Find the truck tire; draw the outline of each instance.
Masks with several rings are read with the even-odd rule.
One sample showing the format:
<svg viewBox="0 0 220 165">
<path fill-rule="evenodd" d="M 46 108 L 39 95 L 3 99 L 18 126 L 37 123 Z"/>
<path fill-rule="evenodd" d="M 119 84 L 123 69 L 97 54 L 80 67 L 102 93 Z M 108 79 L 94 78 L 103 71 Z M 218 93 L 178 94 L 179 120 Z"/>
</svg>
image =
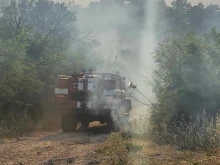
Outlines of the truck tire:
<svg viewBox="0 0 220 165">
<path fill-rule="evenodd" d="M 131 100 L 129 99 L 125 99 L 124 101 L 124 105 L 127 113 L 129 113 L 132 109 Z"/>
<path fill-rule="evenodd" d="M 61 122 L 63 132 L 72 132 L 76 130 L 77 126 L 77 122 L 74 116 L 75 115 L 71 115 L 69 114 L 67 115 L 62 115 Z"/>
<path fill-rule="evenodd" d="M 118 128 L 117 122 L 116 124 L 112 118 L 110 118 L 107 122 L 107 130 L 110 132 L 115 132 L 119 131 L 119 126 Z"/>
<path fill-rule="evenodd" d="M 114 131 L 114 127 L 115 128 L 113 120 L 108 120 L 107 123 L 107 131 L 109 132 Z"/>
<path fill-rule="evenodd" d="M 81 126 L 84 128 L 88 128 L 89 124 L 89 122 L 83 121 L 81 121 Z"/>
</svg>

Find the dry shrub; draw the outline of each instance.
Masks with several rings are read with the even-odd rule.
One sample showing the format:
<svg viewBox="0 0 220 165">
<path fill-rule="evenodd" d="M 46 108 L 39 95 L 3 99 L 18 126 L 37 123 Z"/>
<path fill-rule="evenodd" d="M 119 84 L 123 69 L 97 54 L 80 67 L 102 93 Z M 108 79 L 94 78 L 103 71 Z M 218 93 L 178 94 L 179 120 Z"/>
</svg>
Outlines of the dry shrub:
<svg viewBox="0 0 220 165">
<path fill-rule="evenodd" d="M 15 137 L 24 135 L 26 133 L 33 132 L 31 131 L 35 130 L 36 122 L 32 120 L 28 116 L 24 114 L 22 115 L 17 115 L 11 114 L 4 117 L 4 118 L 0 120 L 0 137 Z"/>
<path fill-rule="evenodd" d="M 183 120 L 179 122 L 179 124 L 169 128 L 167 127 L 166 123 L 162 123 L 161 126 L 163 128 L 161 132 L 155 131 L 154 137 L 153 135 L 152 139 L 153 139 L 158 143 L 166 144 L 170 144 L 185 149 L 209 148 L 218 147 L 220 146 L 220 115 L 217 115 L 215 119 L 207 117 L 205 111 L 202 115 L 198 115 L 196 120 L 194 121 L 186 122 Z"/>
<path fill-rule="evenodd" d="M 129 160 L 129 156 L 125 141 L 124 140 L 121 136 L 120 134 L 112 134 L 106 141 L 105 143 L 101 144 L 97 151 L 104 159 L 102 162 L 102 164 L 107 165 L 105 164 L 112 165 L 126 165 L 130 163 Z"/>
<path fill-rule="evenodd" d="M 143 149 L 143 145 L 137 144 L 133 142 L 129 141 L 127 141 L 126 143 L 125 141 L 126 148 L 128 152 L 136 153 L 137 152 L 142 150 Z"/>
<path fill-rule="evenodd" d="M 191 120 L 187 123 L 184 119 L 178 122 L 178 124 L 174 124 L 173 126 L 169 126 L 166 122 L 156 123 L 156 128 L 152 125 L 151 125 L 148 130 L 148 134 L 147 138 L 152 140 L 158 144 L 170 144 L 174 146 L 176 146 L 180 148 L 185 149 L 211 148 L 215 147 L 215 148 L 220 146 L 220 115 L 217 115 L 216 118 L 210 118 L 206 115 L 205 111 L 203 114 L 197 116 L 196 120 Z"/>
<path fill-rule="evenodd" d="M 7 113 L 7 114 L 0 112 L 0 137 L 16 137 L 21 136 L 27 133 L 30 133 L 37 130 L 40 131 L 51 131 L 56 130 L 60 128 L 60 115 L 58 111 L 53 100 L 51 100 L 46 103 L 42 104 L 42 106 L 39 110 L 34 113 L 29 113 L 25 110 L 21 111 L 14 113 L 16 112 Z M 42 111 L 42 114 L 38 113 Z"/>
<path fill-rule="evenodd" d="M 213 118 L 208 117 L 205 112 L 203 114 L 197 115 L 196 121 L 191 119 L 188 123 L 183 119 L 176 124 L 172 126 L 168 125 L 166 122 L 156 123 L 150 123 L 148 118 L 144 117 L 141 117 L 137 120 L 132 121 L 130 131 L 132 132 L 132 136 L 135 137 L 139 136 L 147 140 L 152 140 L 158 144 L 163 145 L 169 144 L 176 147 L 184 149 L 198 149 L 205 148 L 203 149 L 220 147 L 220 114 Z"/>
</svg>

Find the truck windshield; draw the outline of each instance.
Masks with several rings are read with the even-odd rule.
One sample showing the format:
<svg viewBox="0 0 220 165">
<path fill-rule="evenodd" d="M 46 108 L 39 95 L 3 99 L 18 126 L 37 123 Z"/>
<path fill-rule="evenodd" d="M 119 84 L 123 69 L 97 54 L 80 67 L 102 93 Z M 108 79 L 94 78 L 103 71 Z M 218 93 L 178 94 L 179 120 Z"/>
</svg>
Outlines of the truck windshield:
<svg viewBox="0 0 220 165">
<path fill-rule="evenodd" d="M 111 90 L 112 89 L 116 89 L 116 81 L 114 80 L 104 80 L 103 84 L 103 88 L 106 89 Z"/>
</svg>

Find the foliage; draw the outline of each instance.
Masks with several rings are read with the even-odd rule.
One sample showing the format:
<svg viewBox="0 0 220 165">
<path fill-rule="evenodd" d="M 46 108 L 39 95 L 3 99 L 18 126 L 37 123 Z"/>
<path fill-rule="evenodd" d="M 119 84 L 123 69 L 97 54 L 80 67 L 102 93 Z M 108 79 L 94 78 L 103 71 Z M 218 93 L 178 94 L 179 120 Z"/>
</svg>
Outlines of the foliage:
<svg viewBox="0 0 220 165">
<path fill-rule="evenodd" d="M 202 113 L 197 115 L 195 120 L 191 118 L 187 121 L 183 118 L 175 122 L 171 125 L 167 122 L 163 120 L 159 123 L 155 123 L 148 119 L 144 116 L 136 119 L 136 120 L 131 121 L 129 129 L 130 132 L 126 132 L 123 134 L 131 134 L 133 138 L 137 138 L 140 139 L 154 142 L 159 145 L 166 145 L 168 144 L 177 149 L 190 150 L 204 149 L 207 150 L 220 147 L 220 117 L 218 113 L 215 117 L 210 117 L 205 111 Z M 141 147 L 136 146 L 135 148 Z"/>
<path fill-rule="evenodd" d="M 97 62 L 94 57 L 92 62 L 90 56 L 87 60 L 87 56 L 82 53 L 77 53 L 69 47 L 78 39 L 73 38 L 78 33 L 76 29 L 76 18 L 75 13 L 70 11 L 68 7 L 72 4 L 65 3 L 61 3 L 50 0 L 38 0 L 34 1 L 30 0 L 13 0 L 8 4 L 1 3 L 0 6 L 1 13 L 0 20 L 0 73 L 1 77 L 0 82 L 0 122 L 4 122 L 13 118 L 14 124 L 2 124 L 5 130 L 14 130 L 17 128 L 21 131 L 14 131 L 22 133 L 24 129 L 18 126 L 20 122 L 16 123 L 15 121 L 20 120 L 24 117 L 23 122 L 26 118 L 34 123 L 28 125 L 32 126 L 43 117 L 45 109 L 43 105 L 49 103 L 53 104 L 52 98 L 57 76 L 60 74 L 68 74 L 71 72 L 78 71 L 89 62 L 94 66 Z M 47 111 L 52 110 L 47 108 Z M 52 104 L 50 108 L 54 107 Z"/>
<path fill-rule="evenodd" d="M 100 19 L 101 18 L 104 25 L 99 27 L 98 32 L 103 32 L 103 27 L 107 27 L 109 29 L 116 29 L 120 39 L 121 45 L 131 45 L 130 41 L 134 39 L 141 38 L 143 30 L 145 32 L 149 31 L 147 26 L 146 28 L 146 24 L 150 22 L 152 27 L 155 31 L 156 38 L 160 41 L 168 34 L 167 32 L 171 30 L 181 33 L 190 32 L 194 32 L 198 34 L 202 34 L 210 31 L 212 27 L 220 28 L 219 19 L 220 10 L 218 5 L 210 4 L 206 6 L 202 3 L 194 4 L 193 5 L 187 0 L 173 0 L 170 6 L 166 4 L 165 0 L 152 1 L 150 0 L 122 0 L 118 1 L 112 0 L 107 1 L 105 0 L 100 0 L 100 2 L 94 2 L 89 5 L 88 9 L 80 10 L 82 12 L 87 16 L 88 15 L 95 14 L 95 17 L 91 18 L 94 25 L 99 25 Z M 135 52 L 133 49 L 138 53 L 138 49 L 132 48 L 132 50 L 128 52 L 129 48 L 124 51 L 121 47 L 122 51 L 121 54 L 124 55 L 126 51 L 126 56 Z M 105 11 L 105 16 L 103 17 L 99 16 Z M 154 10 L 150 7 L 155 4 Z M 155 18 L 155 21 L 150 19 Z M 154 24 L 151 22 L 154 21 Z"/>
<path fill-rule="evenodd" d="M 57 45 L 61 40 L 59 39 L 65 38 L 67 34 L 58 32 L 61 30 L 61 32 L 67 27 L 66 23 L 61 21 L 63 17 L 67 17 L 65 21 L 71 21 L 67 19 L 71 13 L 62 11 L 65 7 L 60 4 L 45 0 L 35 1 L 37 2 L 20 0 L 21 1 L 12 1 L 9 6 L 1 6 L 3 14 L 0 19 L 1 23 L 1 48 L 1 71 L 6 72 L 1 74 L 6 78 L 1 79 L 9 92 L 4 92 L 10 94 L 14 97 L 13 103 L 20 100 L 16 98 L 24 99 L 21 102 L 32 105 L 36 103 L 38 105 L 41 101 L 38 94 L 47 95 L 46 93 L 40 93 L 44 91 L 49 92 L 41 89 L 50 86 L 54 78 L 50 76 L 56 75 L 57 61 L 63 58 L 60 54 L 65 52 L 61 52 L 67 47 L 61 44 Z M 45 11 L 38 11 L 43 9 L 39 6 L 45 6 Z M 58 13 L 62 13 L 62 16 L 58 17 Z M 38 15 L 38 20 L 33 19 Z M 51 18 L 51 22 L 46 21 Z M 36 21 L 39 25 L 35 25 Z M 59 37 L 56 33 L 60 33 Z M 2 97 L 6 98 L 4 95 Z"/>
<path fill-rule="evenodd" d="M 214 29 L 204 37 L 200 37 L 193 33 L 177 36 L 171 36 L 163 41 L 164 42 L 159 45 L 155 53 L 155 58 L 158 68 L 155 72 L 155 90 L 159 108 L 165 114 L 162 114 L 167 121 L 178 121 L 183 114 L 185 118 L 190 118 L 190 115 L 195 116 L 200 112 L 207 109 L 207 113 L 213 115 L 217 113 L 220 105 L 218 104 L 219 94 L 218 95 L 219 78 L 217 77 L 218 67 L 215 63 L 219 60 L 217 56 L 214 57 L 212 51 L 219 53 L 219 48 L 215 46 L 217 45 L 218 32 Z M 157 120 L 157 114 L 162 112 L 154 112 L 154 119 Z"/>
<path fill-rule="evenodd" d="M 220 117 L 218 114 L 216 118 L 208 118 L 208 117 L 205 112 L 202 114 L 197 116 L 197 119 L 193 121 L 194 120 L 187 121 L 187 122 L 183 119 L 179 121 L 178 125 L 174 125 L 173 127 L 169 127 L 165 122 L 161 123 L 161 125 L 162 131 L 158 131 L 153 134 L 151 134 L 152 136 L 152 140 L 153 140 L 159 144 L 172 144 L 170 145 L 176 146 L 182 149 L 197 149 L 201 148 L 206 149 L 211 148 L 215 148 L 220 146 L 220 140 L 219 142 L 220 134 L 220 127 L 219 123 Z"/>
<path fill-rule="evenodd" d="M 7 114 L 1 113 L 0 116 L 1 114 L 0 125 L 0 137 L 16 137 L 21 136 L 26 133 L 28 133 L 34 130 L 35 130 L 36 124 L 29 116 L 27 113 L 28 112 L 24 110 L 18 114 L 11 112 L 12 113 L 5 115 Z"/>
<path fill-rule="evenodd" d="M 157 100 L 157 109 L 153 109 L 151 119 L 153 132 L 158 132 L 155 136 L 156 141 L 172 144 L 185 148 L 218 146 L 219 131 L 218 124 L 219 116 L 218 116 L 220 104 L 219 103 L 220 94 L 219 89 L 220 85 L 219 76 L 219 37 L 220 35 L 214 27 L 211 32 L 203 36 L 199 36 L 194 33 L 190 33 L 182 35 L 172 35 L 164 40 L 164 42 L 159 45 L 155 53 L 155 58 L 158 68 L 155 70 L 154 75 L 155 87 L 154 87 Z M 202 114 L 205 109 L 206 114 L 201 116 L 197 114 Z"/>
<path fill-rule="evenodd" d="M 35 121 L 44 115 L 44 105 L 49 102 L 52 103 L 53 93 L 56 79 L 58 74 L 70 74 L 87 66 L 105 66 L 108 70 L 125 72 L 126 68 L 120 63 L 120 59 L 133 61 L 133 59 L 138 59 L 135 55 L 139 53 L 139 40 L 136 44 L 136 38 L 140 39 L 147 21 L 148 10 L 150 1 L 138 0 L 121 1 L 111 0 L 102 0 L 98 2 L 91 3 L 87 9 L 78 8 L 79 13 L 82 13 L 91 20 L 82 20 L 91 26 L 100 25 L 96 30 L 100 34 L 107 29 L 116 31 L 121 45 L 118 56 L 114 59 L 103 60 L 103 57 L 97 55 L 92 50 L 93 46 L 97 45 L 97 41 L 90 38 L 90 33 L 82 37 L 77 25 L 77 16 L 74 11 L 70 11 L 71 3 L 63 3 L 51 0 L 11 0 L 10 3 L 1 3 L 0 6 L 1 13 L 0 18 L 0 73 L 1 77 L 0 82 L 0 121 L 10 114 L 21 114 L 25 111 L 30 118 Z M 219 5 L 211 5 L 205 6 L 201 3 L 193 6 L 186 0 L 175 0 L 171 6 L 167 6 L 164 0 L 157 1 L 157 13 L 154 28 L 159 41 L 167 35 L 166 31 L 172 29 L 178 34 L 192 31 L 196 32 L 185 35 L 175 36 L 168 37 L 157 49 L 155 58 L 160 68 L 155 73 L 155 86 L 158 102 L 158 106 L 162 113 L 157 112 L 153 114 L 154 121 L 159 123 L 162 117 L 167 122 L 178 120 L 182 114 L 188 116 L 194 112 L 194 115 L 206 109 L 208 113 L 216 113 L 219 108 L 219 71 L 219 33 L 214 28 L 211 33 L 203 37 L 196 36 L 208 31 L 214 26 L 219 29 Z M 131 46 L 131 42 L 135 39 L 135 46 Z M 76 42 L 80 42 L 82 44 L 79 48 Z M 79 22 L 84 17 L 78 17 Z M 105 25 L 101 27 L 100 22 Z M 52 109 L 54 106 L 48 106 Z"/>
</svg>

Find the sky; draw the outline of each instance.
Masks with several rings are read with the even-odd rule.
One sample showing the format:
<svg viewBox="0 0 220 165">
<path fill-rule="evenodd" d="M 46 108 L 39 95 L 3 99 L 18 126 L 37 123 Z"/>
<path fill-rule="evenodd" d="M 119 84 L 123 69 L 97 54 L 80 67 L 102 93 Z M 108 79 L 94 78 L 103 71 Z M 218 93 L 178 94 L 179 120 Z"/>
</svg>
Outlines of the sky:
<svg viewBox="0 0 220 165">
<path fill-rule="evenodd" d="M 192 3 L 190 4 L 199 4 L 197 3 L 201 2 L 206 5 L 207 4 L 213 3 L 214 4 L 220 4 L 220 0 L 187 0 Z M 93 1 L 93 2 L 96 1 L 100 1 L 98 0 L 75 0 L 77 5 L 78 4 L 79 4 L 85 7 L 88 6 L 89 3 Z M 174 0 L 164 0 L 168 3 L 166 4 L 169 4 Z"/>
<path fill-rule="evenodd" d="M 214 4 L 220 4 L 220 0 L 190 0 L 188 1 L 192 4 L 199 4 L 197 3 L 201 2 L 206 5 L 211 3 Z M 164 0 L 168 3 L 169 3 L 173 0 Z"/>
</svg>

